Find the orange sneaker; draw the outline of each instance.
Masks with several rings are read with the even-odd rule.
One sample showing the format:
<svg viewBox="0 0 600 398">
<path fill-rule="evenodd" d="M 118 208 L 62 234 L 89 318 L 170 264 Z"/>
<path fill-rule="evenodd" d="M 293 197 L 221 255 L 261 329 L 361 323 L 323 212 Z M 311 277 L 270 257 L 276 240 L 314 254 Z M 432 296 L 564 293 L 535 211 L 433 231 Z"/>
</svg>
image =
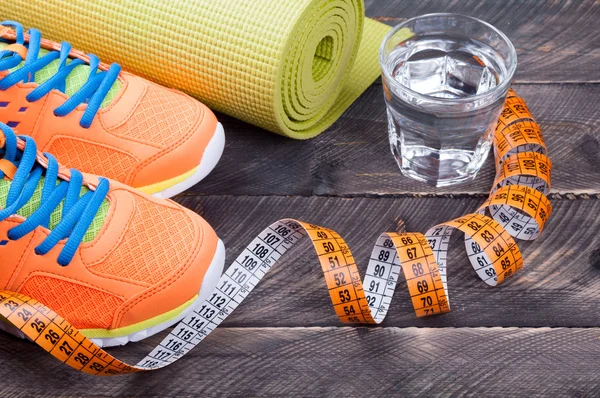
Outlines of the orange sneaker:
<svg viewBox="0 0 600 398">
<path fill-rule="evenodd" d="M 225 255 L 224 246 L 210 226 L 199 216 L 172 201 L 154 198 L 122 184 L 61 167 L 52 155 L 38 153 L 33 138 L 24 136 L 17 137 L 12 130 L 0 122 L 0 289 L 22 293 L 39 301 L 57 312 L 101 346 L 120 345 L 148 337 L 172 325 L 189 313 L 212 292 L 222 272 Z M 9 329 L 9 324 L 0 321 L 0 328 Z"/>
<path fill-rule="evenodd" d="M 68 43 L 59 44 L 41 38 L 40 32 L 32 28 L 26 35 L 19 23 L 9 21 L 0 23 L 0 121 L 12 128 L 19 134 L 33 137 L 42 151 L 54 154 L 61 164 L 92 174 L 102 175 L 158 197 L 167 198 L 186 190 L 204 178 L 216 165 L 223 151 L 225 139 L 223 129 L 213 113 L 203 104 L 180 92 L 162 87 L 141 78 L 122 71 L 118 64 L 102 65 L 96 56 L 73 50 Z"/>
</svg>

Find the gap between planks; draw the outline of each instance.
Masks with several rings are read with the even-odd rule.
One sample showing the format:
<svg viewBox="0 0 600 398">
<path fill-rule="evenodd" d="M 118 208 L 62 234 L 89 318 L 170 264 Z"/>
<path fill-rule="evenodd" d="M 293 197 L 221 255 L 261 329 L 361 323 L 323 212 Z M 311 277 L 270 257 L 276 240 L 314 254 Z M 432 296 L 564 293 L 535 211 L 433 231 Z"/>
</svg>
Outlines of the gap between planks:
<svg viewBox="0 0 600 398">
<path fill-rule="evenodd" d="M 189 192 L 183 192 L 172 199 L 194 197 L 201 198 L 212 197 L 235 198 L 331 198 L 349 199 L 358 198 L 371 198 L 375 199 L 379 198 L 392 199 L 417 198 L 434 198 L 457 199 L 466 199 L 477 198 L 486 199 L 491 195 L 485 193 L 460 193 L 456 194 L 446 193 L 398 193 L 382 194 L 376 193 L 348 194 L 330 195 L 324 194 L 302 195 L 297 194 L 291 195 L 266 194 L 264 195 L 240 195 L 228 194 L 220 195 Z M 600 193 L 574 192 L 553 192 L 546 196 L 551 200 L 589 200 L 600 199 Z"/>
</svg>

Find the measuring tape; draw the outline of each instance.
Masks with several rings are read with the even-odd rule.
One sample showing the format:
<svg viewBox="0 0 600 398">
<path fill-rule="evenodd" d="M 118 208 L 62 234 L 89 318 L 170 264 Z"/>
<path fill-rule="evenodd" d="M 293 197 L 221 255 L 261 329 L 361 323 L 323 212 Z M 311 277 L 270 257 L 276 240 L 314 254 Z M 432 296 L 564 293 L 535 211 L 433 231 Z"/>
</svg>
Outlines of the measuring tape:
<svg viewBox="0 0 600 398">
<path fill-rule="evenodd" d="M 462 231 L 469 260 L 480 279 L 494 287 L 523 267 L 523 259 L 514 239 L 532 240 L 538 237 L 552 211 L 547 195 L 550 189 L 551 165 L 539 126 L 534 121 L 524 101 L 511 88 L 494 135 L 494 154 L 498 170 L 490 196 L 476 212 L 432 227 L 425 233 L 389 232 L 379 235 L 371 254 L 365 278 L 362 282 L 356 263 L 348 246 L 338 233 L 330 229 L 291 219 L 278 220 L 260 233 L 225 272 L 211 296 L 178 324 L 147 357 L 134 366 L 120 361 L 93 343 L 67 321 L 35 299 L 14 292 L 0 291 L 0 316 L 49 353 L 67 365 L 85 373 L 102 376 L 114 375 L 159 369 L 169 365 L 185 355 L 217 327 L 245 299 L 281 256 L 307 235 L 311 239 L 318 256 L 335 312 L 343 323 L 379 324 L 386 317 L 401 271 L 405 278 L 416 315 L 420 317 L 450 312 L 447 284 L 447 255 L 451 235 L 457 230 Z"/>
</svg>

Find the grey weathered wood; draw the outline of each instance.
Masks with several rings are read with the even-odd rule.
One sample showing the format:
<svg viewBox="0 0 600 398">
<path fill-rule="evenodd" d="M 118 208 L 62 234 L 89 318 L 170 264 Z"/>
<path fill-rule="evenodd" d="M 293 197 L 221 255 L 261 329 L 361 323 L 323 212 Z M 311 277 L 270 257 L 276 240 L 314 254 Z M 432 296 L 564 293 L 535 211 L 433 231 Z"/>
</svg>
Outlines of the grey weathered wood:
<svg viewBox="0 0 600 398">
<path fill-rule="evenodd" d="M 510 280 L 496 288 L 489 287 L 476 276 L 465 255 L 463 242 L 458 241 L 452 246 L 449 267 L 449 293 L 452 312 L 440 316 L 417 319 L 414 314 L 404 281 L 398 285 L 385 325 L 433 327 L 462 326 L 551 326 L 585 327 L 600 325 L 600 313 L 594 309 L 600 307 L 600 239 L 596 233 L 600 228 L 600 200 L 577 200 L 553 199 L 554 212 L 546 229 L 538 240 L 531 242 L 517 241 L 524 255 L 525 267 Z M 261 230 L 279 218 L 290 217 L 331 228 L 347 240 L 363 276 L 374 242 L 380 233 L 394 230 L 398 218 L 405 220 L 408 230 L 421 232 L 438 223 L 458 217 L 476 209 L 483 198 L 396 198 L 252 197 L 211 196 L 179 198 L 182 204 L 202 213 L 225 242 L 229 264 Z M 284 257 L 225 323 L 230 326 L 334 326 L 340 324 L 333 310 L 316 255 L 307 239 Z"/>
<path fill-rule="evenodd" d="M 31 344 L 0 333 L 0 396 L 35 397 L 91 395 L 118 397 L 141 396 L 177 397 L 198 396 L 206 397 L 221 396 L 328 396 L 351 397 L 378 396 L 441 396 L 532 397 L 563 396 L 584 397 L 600 395 L 600 375 L 597 365 L 600 354 L 600 329 L 456 328 L 435 329 L 425 328 L 302 328 L 288 329 L 220 328 L 182 360 L 159 372 L 105 379 L 86 376 L 67 368 Z M 134 361 L 150 351 L 159 341 L 157 336 L 146 341 L 111 351 L 121 358 Z"/>
<path fill-rule="evenodd" d="M 223 156 L 213 173 L 185 194 L 280 195 L 310 195 L 359 196 L 367 194 L 440 193 L 488 193 L 493 180 L 494 169 L 491 156 L 475 180 L 469 183 L 437 189 L 402 176 L 389 150 L 386 115 L 381 86 L 375 85 L 368 89 L 348 111 L 328 131 L 309 141 L 297 141 L 274 135 L 251 125 L 220 115 L 227 134 L 227 145 Z M 553 192 L 600 193 L 600 145 L 598 139 L 600 124 L 600 84 L 588 85 L 534 85 L 516 85 L 516 90 L 527 102 L 537 121 L 541 124 L 553 164 Z"/>
<path fill-rule="evenodd" d="M 598 65 L 600 58 L 600 30 L 597 25 L 600 15 L 600 3 L 593 0 L 568 1 L 476 0 L 463 0 L 459 1 L 433 0 L 410 1 L 402 0 L 366 0 L 366 14 L 390 25 L 395 25 L 407 19 L 424 14 L 446 12 L 464 14 L 479 18 L 490 23 L 505 33 L 513 43 L 518 53 L 518 69 L 515 77 L 517 82 L 600 82 L 600 69 Z"/>
<path fill-rule="evenodd" d="M 599 28 L 600 4 L 596 1 L 518 1 L 366 0 L 367 15 L 391 24 L 428 12 L 456 12 L 480 17 L 508 33 L 520 56 L 515 88 L 525 98 L 543 128 L 554 163 L 554 192 L 588 194 L 552 198 L 555 212 L 542 238 L 532 243 L 519 242 L 525 257 L 525 268 L 503 286 L 489 289 L 476 277 L 465 258 L 459 241 L 452 249 L 449 277 L 452 312 L 443 316 L 415 319 L 403 281 L 398 287 L 384 327 L 341 327 L 332 310 L 315 255 L 307 241 L 284 258 L 225 324 L 179 362 L 159 372 L 107 379 L 95 378 L 76 373 L 28 343 L 0 333 L 0 396 L 30 397 L 35 396 L 291 396 L 600 396 L 600 327 L 600 238 L 596 237 L 600 226 L 600 145 L 598 141 L 600 110 Z M 398 216 L 406 221 L 409 230 L 423 231 L 429 226 L 475 209 L 489 189 L 494 171 L 489 161 L 475 182 L 447 189 L 432 189 L 402 177 L 388 150 L 385 111 L 379 82 L 369 89 L 327 133 L 307 142 L 289 140 L 221 115 L 229 139 L 224 157 L 213 174 L 177 200 L 204 215 L 225 241 L 230 262 L 267 224 L 281 217 L 295 217 L 335 229 L 348 240 L 362 272 L 377 234 L 395 227 Z M 110 352 L 133 363 L 152 349 L 161 339 L 157 336 Z M 450 194 L 454 197 L 416 198 L 416 193 Z M 368 198 L 387 194 L 398 198 Z M 356 198 L 301 196 L 352 196 Z"/>
</svg>

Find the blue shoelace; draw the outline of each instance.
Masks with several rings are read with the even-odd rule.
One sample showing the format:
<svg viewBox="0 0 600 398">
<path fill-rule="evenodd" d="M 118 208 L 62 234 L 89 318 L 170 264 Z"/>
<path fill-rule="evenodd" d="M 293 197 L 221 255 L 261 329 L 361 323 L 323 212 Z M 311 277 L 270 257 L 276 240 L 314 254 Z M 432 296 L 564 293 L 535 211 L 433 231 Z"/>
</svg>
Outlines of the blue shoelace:
<svg viewBox="0 0 600 398">
<path fill-rule="evenodd" d="M 0 90 L 4 91 L 20 82 L 34 82 L 35 74 L 53 61 L 59 59 L 59 69 L 53 76 L 27 95 L 26 99 L 31 102 L 38 101 L 54 89 L 65 92 L 67 76 L 78 66 L 88 64 L 84 61 L 79 59 L 73 59 L 67 64 L 72 46 L 66 42 L 61 43 L 61 51 L 51 51 L 45 56 L 38 58 L 41 46 L 41 33 L 35 29 L 30 29 L 27 55 L 24 61 L 16 52 L 8 50 L 0 51 L 0 71 L 5 71 L 16 67 L 25 61 L 24 66 L 10 73 L 0 80 Z M 54 114 L 58 117 L 66 116 L 81 104 L 86 103 L 87 107 L 80 121 L 80 125 L 85 128 L 90 127 L 103 102 L 119 75 L 121 68 L 118 64 L 112 64 L 107 71 L 99 70 L 100 60 L 94 54 L 88 54 L 89 59 L 90 73 L 86 82 L 80 89 L 59 107 L 54 110 Z M 24 29 L 18 22 L 6 21 L 0 24 L 14 29 L 16 33 L 16 44 L 25 46 Z"/>
<path fill-rule="evenodd" d="M 99 178 L 99 183 L 94 191 L 90 190 L 80 197 L 83 180 L 82 173 L 74 169 L 69 170 L 71 174 L 69 182 L 58 178 L 59 164 L 51 154 L 43 153 L 48 163 L 47 168 L 38 163 L 36 142 L 31 138 L 26 136 L 19 136 L 25 143 L 24 150 L 19 150 L 17 136 L 9 127 L 0 122 L 0 132 L 5 138 L 4 148 L 0 148 L 0 159 L 8 160 L 18 168 L 12 180 L 6 203 L 6 208 L 0 210 L 0 222 L 15 214 L 20 209 L 31 199 L 43 174 L 45 178 L 42 190 L 41 206 L 28 217 L 24 222 L 8 231 L 8 239 L 13 240 L 18 240 L 35 230 L 39 225 L 48 228 L 52 212 L 64 201 L 61 220 L 42 243 L 34 249 L 37 255 L 45 255 L 57 245 L 62 239 L 67 239 L 65 244 L 58 258 L 58 263 L 63 266 L 68 265 L 72 260 L 83 239 L 86 232 L 93 221 L 109 191 L 109 181 L 103 178 Z M 5 173 L 0 169 L 0 179 L 5 178 Z"/>
</svg>

